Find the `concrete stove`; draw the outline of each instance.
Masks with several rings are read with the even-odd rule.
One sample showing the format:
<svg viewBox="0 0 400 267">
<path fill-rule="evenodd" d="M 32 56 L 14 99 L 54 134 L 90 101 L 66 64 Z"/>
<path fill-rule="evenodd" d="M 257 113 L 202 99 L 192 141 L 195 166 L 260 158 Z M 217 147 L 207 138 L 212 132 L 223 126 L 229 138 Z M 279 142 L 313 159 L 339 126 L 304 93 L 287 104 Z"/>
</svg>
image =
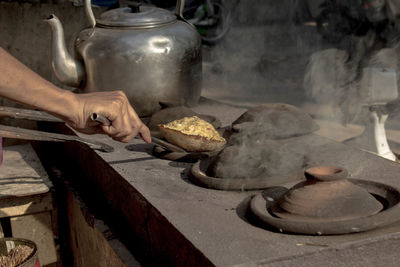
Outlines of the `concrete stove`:
<svg viewBox="0 0 400 267">
<path fill-rule="evenodd" d="M 398 261 L 398 254 L 400 242 L 400 223 L 376 230 L 348 235 L 318 236 L 293 235 L 281 233 L 256 225 L 246 217 L 246 210 L 250 197 L 261 191 L 250 191 L 238 192 L 207 189 L 192 184 L 187 177 L 188 164 L 158 159 L 151 155 L 152 145 L 147 145 L 136 138 L 130 145 L 119 143 L 101 135 L 89 137 L 111 145 L 116 149 L 112 154 L 94 151 L 83 145 L 73 143 L 62 145 L 63 153 L 73 166 L 81 168 L 94 190 L 98 190 L 110 206 L 113 215 L 120 223 L 118 231 L 131 242 L 128 246 L 134 247 L 145 264 L 157 264 L 180 266 L 314 266 L 394 266 Z M 400 164 L 345 145 L 314 134 L 309 137 L 316 148 L 310 156 L 311 162 L 321 165 L 336 165 L 345 167 L 353 179 L 357 178 L 385 183 L 394 187 L 400 187 Z M 202 101 L 196 112 L 218 116 L 224 125 L 228 125 L 245 110 L 208 101 Z"/>
</svg>

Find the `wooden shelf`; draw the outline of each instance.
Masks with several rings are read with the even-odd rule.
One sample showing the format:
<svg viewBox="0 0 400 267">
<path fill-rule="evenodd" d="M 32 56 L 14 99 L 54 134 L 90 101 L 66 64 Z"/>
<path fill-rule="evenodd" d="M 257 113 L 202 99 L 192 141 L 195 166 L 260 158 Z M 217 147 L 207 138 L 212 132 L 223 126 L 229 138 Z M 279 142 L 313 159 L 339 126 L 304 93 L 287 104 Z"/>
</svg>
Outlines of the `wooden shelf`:
<svg viewBox="0 0 400 267">
<path fill-rule="evenodd" d="M 29 239 L 36 243 L 38 248 L 40 263 L 44 266 L 50 264 L 56 263 L 58 259 L 54 241 L 53 227 L 55 227 L 53 217 L 53 201 L 50 191 L 52 184 L 38 157 L 30 144 L 5 147 L 3 151 L 3 162 L 0 168 L 0 218 L 9 218 L 11 227 L 12 237 Z M 2 237 L 5 234 L 1 233 Z"/>
</svg>

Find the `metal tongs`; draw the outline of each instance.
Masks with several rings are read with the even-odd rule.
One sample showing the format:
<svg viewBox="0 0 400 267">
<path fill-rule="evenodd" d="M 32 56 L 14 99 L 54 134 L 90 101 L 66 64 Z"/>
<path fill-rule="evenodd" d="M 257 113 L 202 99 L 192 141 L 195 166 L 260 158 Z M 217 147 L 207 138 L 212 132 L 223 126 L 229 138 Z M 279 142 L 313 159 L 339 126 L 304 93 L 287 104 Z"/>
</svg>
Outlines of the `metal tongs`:
<svg viewBox="0 0 400 267">
<path fill-rule="evenodd" d="M 35 130 L 26 129 L 12 126 L 0 125 L 0 137 L 28 140 L 47 141 L 59 142 L 74 141 L 86 144 L 93 149 L 98 150 L 105 152 L 111 152 L 115 150 L 112 146 L 96 141 L 90 140 L 73 135 L 69 135 L 47 132 Z M 14 118 L 19 119 L 23 119 L 39 121 L 57 122 L 61 122 L 63 121 L 45 112 L 32 110 L 0 106 L 0 116 Z"/>
</svg>

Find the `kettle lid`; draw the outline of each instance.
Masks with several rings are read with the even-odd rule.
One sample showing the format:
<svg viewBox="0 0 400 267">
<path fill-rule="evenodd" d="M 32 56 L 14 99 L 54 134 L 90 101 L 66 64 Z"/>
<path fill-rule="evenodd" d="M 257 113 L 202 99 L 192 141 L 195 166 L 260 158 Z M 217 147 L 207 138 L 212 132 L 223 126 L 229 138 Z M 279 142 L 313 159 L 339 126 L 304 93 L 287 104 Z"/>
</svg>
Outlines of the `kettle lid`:
<svg viewBox="0 0 400 267">
<path fill-rule="evenodd" d="M 99 19 L 97 19 L 97 25 L 101 27 L 101 26 L 110 27 L 131 27 L 150 28 L 159 26 L 171 23 L 177 20 L 176 15 L 167 10 L 159 8 L 148 6 L 141 6 L 138 5 L 120 8 L 107 11 L 101 14 Z"/>
</svg>

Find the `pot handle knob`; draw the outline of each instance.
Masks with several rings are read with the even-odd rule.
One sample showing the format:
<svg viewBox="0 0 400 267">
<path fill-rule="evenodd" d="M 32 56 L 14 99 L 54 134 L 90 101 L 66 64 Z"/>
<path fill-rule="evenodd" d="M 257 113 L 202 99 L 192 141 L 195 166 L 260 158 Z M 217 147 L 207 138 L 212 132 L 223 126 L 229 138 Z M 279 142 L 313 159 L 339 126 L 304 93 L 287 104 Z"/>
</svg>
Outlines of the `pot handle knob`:
<svg viewBox="0 0 400 267">
<path fill-rule="evenodd" d="M 134 2 L 131 4 L 127 6 L 130 8 L 131 8 L 131 13 L 139 13 L 140 11 L 140 6 L 143 4 L 140 2 Z"/>
</svg>

